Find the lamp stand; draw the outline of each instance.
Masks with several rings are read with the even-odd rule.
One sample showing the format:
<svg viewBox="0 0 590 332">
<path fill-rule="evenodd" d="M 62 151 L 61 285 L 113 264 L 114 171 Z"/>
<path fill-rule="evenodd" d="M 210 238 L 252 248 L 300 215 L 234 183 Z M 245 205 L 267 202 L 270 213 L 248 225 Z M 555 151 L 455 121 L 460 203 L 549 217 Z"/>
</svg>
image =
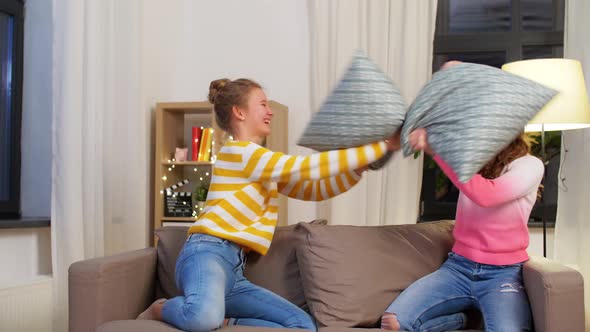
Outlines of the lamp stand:
<svg viewBox="0 0 590 332">
<path fill-rule="evenodd" d="M 542 218 L 543 240 L 543 257 L 547 257 L 546 242 L 546 227 L 547 211 L 545 199 L 545 187 L 543 188 L 541 197 L 542 209 Z M 544 169 L 542 183 L 544 187 L 546 182 L 548 165 L 549 160 L 546 160 L 545 141 L 545 137 L 544 124 L 541 124 L 541 156 L 543 161 Z"/>
</svg>

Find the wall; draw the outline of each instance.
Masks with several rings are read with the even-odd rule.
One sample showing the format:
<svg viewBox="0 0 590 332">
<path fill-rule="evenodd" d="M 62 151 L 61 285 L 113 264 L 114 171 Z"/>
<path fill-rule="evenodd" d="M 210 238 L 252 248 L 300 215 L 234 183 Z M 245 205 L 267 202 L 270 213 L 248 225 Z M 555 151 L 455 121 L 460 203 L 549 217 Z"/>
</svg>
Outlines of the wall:
<svg viewBox="0 0 590 332">
<path fill-rule="evenodd" d="M 142 54 L 142 90 L 146 111 L 154 106 L 156 102 L 169 101 L 195 101 L 206 100 L 210 81 L 224 77 L 231 78 L 248 77 L 256 80 L 264 86 L 269 98 L 289 106 L 289 131 L 290 153 L 307 153 L 305 149 L 294 146 L 310 116 L 309 47 L 308 15 L 306 1 L 293 0 L 281 1 L 261 0 L 202 1 L 180 0 L 159 1 L 155 0 L 143 1 Z M 289 207 L 289 223 L 315 218 L 315 203 L 306 203 L 290 200 Z"/>
<path fill-rule="evenodd" d="M 529 228 L 530 243 L 528 250 L 529 255 L 534 256 L 543 256 L 543 237 L 542 228 Z M 546 242 L 547 246 L 547 258 L 553 259 L 554 237 L 554 228 L 547 228 L 547 240 Z"/>
<path fill-rule="evenodd" d="M 27 229 L 0 229 L 0 264 L 3 268 L 0 274 L 0 331 L 28 331 L 35 332 L 50 331 L 52 322 L 52 311 L 51 302 L 52 298 L 51 267 L 51 237 L 49 228 L 31 228 Z"/>
<path fill-rule="evenodd" d="M 0 274 L 0 288 L 17 283 L 21 283 L 36 278 L 37 276 L 51 273 L 51 257 L 50 253 L 51 247 L 50 243 L 51 239 L 49 228 L 32 228 L 30 229 L 6 229 L 0 230 L 0 265 L 7 268 L 3 268 Z"/>
</svg>

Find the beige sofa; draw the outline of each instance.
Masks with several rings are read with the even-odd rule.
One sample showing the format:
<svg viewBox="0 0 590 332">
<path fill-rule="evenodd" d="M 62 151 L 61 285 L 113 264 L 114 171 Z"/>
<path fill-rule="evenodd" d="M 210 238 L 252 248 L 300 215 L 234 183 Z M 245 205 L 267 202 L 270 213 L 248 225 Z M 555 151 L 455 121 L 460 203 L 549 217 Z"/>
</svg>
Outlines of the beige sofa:
<svg viewBox="0 0 590 332">
<path fill-rule="evenodd" d="M 246 274 L 250 280 L 279 294 L 310 312 L 315 319 L 321 332 L 361 331 L 377 327 L 380 315 L 390 302 L 413 281 L 435 270 L 441 265 L 452 245 L 452 221 L 446 221 L 409 225 L 369 227 L 339 226 L 326 226 L 320 221 L 278 228 L 269 253 L 263 257 L 256 254 L 249 254 Z M 171 332 L 178 330 L 162 322 L 133 320 L 156 298 L 173 296 L 179 293 L 174 284 L 174 263 L 186 237 L 186 227 L 166 227 L 156 231 L 159 240 L 157 248 L 148 248 L 114 256 L 77 262 L 69 268 L 69 327 L 71 332 L 87 332 L 91 331 L 112 332 L 120 331 Z M 524 267 L 525 286 L 531 303 L 536 331 L 584 331 L 583 278 L 576 271 L 546 259 L 532 258 Z M 469 314 L 471 330 L 481 328 L 481 318 L 477 312 Z M 269 331 L 277 329 L 234 327 L 222 330 L 243 331 Z"/>
</svg>

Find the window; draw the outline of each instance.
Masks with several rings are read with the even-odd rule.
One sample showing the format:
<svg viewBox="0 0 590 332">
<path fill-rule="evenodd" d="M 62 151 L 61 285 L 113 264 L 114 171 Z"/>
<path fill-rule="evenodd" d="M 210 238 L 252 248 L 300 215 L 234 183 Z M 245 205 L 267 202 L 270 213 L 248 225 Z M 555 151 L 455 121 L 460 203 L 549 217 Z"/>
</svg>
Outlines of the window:
<svg viewBox="0 0 590 332">
<path fill-rule="evenodd" d="M 23 11 L 23 2 L 15 0 L 0 0 L 0 218 L 13 218 L 19 216 L 20 206 L 20 153 L 22 86 L 23 35 L 24 22 Z"/>
<path fill-rule="evenodd" d="M 434 45 L 433 72 L 437 71 L 443 63 L 449 60 L 458 60 L 489 65 L 500 68 L 504 63 L 526 59 L 563 57 L 564 0 L 439 0 Z M 423 181 L 421 198 L 420 221 L 455 218 L 456 205 L 459 192 L 446 177 L 431 158 L 426 157 L 424 163 Z M 544 191 L 544 199 L 547 209 L 548 223 L 555 222 L 557 206 L 557 192 L 561 137 L 561 132 L 546 132 L 545 136 L 546 140 L 546 149 L 549 160 Z M 530 222 L 540 221 L 542 217 L 542 208 L 538 201 L 532 211 Z M 533 145 L 532 153 L 540 157 L 540 140 Z"/>
</svg>

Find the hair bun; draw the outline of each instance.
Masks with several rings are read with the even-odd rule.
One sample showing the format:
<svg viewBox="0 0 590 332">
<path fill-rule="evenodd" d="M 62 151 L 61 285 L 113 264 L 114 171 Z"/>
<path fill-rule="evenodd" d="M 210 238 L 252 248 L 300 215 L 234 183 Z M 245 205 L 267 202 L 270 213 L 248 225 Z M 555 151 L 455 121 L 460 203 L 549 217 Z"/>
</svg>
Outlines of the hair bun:
<svg viewBox="0 0 590 332">
<path fill-rule="evenodd" d="M 230 82 L 230 80 L 226 78 L 221 78 L 223 79 L 218 79 L 211 82 L 210 84 L 208 98 L 209 102 L 213 104 L 215 103 L 215 99 L 219 93 L 221 89 L 226 86 L 226 84 Z"/>
</svg>

